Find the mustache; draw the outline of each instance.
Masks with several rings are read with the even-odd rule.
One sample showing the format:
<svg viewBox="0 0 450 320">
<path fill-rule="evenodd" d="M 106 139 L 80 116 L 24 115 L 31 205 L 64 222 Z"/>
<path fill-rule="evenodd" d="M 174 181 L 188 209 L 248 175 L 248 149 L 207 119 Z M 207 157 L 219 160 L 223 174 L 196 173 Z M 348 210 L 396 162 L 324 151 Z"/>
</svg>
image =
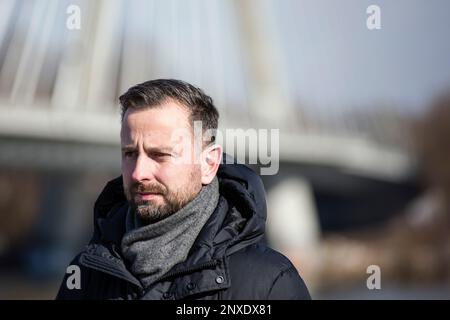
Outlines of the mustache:
<svg viewBox="0 0 450 320">
<path fill-rule="evenodd" d="M 158 193 L 164 195 L 167 193 L 167 189 L 162 185 L 157 183 L 145 184 L 136 183 L 131 187 L 131 191 L 134 193 Z"/>
</svg>

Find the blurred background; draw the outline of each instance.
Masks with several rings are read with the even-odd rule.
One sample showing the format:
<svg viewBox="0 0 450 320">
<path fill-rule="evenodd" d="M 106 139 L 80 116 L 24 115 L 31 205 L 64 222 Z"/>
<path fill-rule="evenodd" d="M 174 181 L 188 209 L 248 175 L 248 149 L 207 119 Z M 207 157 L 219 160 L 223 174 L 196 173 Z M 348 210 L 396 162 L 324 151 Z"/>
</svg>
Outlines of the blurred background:
<svg viewBox="0 0 450 320">
<path fill-rule="evenodd" d="M 315 299 L 450 299 L 450 41 L 450 2 L 443 0 L 344 0 L 213 0 L 169 1 L 143 0 L 0 0 L 0 299 L 53 299 L 70 260 L 88 241 L 92 231 L 92 210 L 95 199 L 107 181 L 120 175 L 119 131 L 120 127 L 118 96 L 132 85 L 154 78 L 179 78 L 203 88 L 214 100 L 221 114 L 220 128 L 280 128 L 280 168 L 278 174 L 262 177 L 266 188 L 268 207 L 268 239 L 273 247 L 289 256 L 299 270 Z M 381 290 L 368 290 L 367 267 L 377 265 L 381 272 Z M 371 4 L 380 7 L 380 29 L 370 30 L 366 23 L 371 14 L 365 12 Z"/>
</svg>

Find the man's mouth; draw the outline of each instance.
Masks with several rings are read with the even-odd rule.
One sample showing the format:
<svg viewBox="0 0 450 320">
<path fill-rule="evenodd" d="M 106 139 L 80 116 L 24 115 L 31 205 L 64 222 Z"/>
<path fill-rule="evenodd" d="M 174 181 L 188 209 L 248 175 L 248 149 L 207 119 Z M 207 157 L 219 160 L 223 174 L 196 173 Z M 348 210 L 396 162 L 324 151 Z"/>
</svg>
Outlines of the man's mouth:
<svg viewBox="0 0 450 320">
<path fill-rule="evenodd" d="M 137 196 L 140 200 L 152 200 L 162 195 L 160 193 L 146 192 L 139 192 L 138 191 Z"/>
</svg>

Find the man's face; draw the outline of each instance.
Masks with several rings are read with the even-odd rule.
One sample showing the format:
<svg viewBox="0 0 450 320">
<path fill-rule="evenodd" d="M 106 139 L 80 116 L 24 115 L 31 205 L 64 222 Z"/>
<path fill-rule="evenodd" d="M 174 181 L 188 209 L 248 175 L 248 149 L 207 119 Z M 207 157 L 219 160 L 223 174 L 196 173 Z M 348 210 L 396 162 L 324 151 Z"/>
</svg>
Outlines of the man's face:
<svg viewBox="0 0 450 320">
<path fill-rule="evenodd" d="M 156 108 L 128 109 L 124 116 L 121 131 L 122 163 L 122 172 L 125 195 L 131 206 L 137 213 L 144 223 L 150 223 L 158 221 L 179 210 L 196 196 L 202 187 L 200 165 L 194 161 L 195 157 L 192 129 L 189 123 L 189 114 L 187 110 L 174 102 L 166 102 Z"/>
</svg>

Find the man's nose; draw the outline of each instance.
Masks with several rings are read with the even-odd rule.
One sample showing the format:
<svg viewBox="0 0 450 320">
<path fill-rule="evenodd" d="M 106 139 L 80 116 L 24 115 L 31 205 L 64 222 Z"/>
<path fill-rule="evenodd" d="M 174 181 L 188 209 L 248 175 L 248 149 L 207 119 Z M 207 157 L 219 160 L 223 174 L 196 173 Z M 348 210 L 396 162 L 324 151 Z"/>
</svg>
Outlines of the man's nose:
<svg viewBox="0 0 450 320">
<path fill-rule="evenodd" d="M 155 165 L 153 160 L 145 155 L 139 155 L 136 160 L 131 176 L 134 181 L 139 181 L 152 180 L 154 179 L 154 175 Z"/>
</svg>

